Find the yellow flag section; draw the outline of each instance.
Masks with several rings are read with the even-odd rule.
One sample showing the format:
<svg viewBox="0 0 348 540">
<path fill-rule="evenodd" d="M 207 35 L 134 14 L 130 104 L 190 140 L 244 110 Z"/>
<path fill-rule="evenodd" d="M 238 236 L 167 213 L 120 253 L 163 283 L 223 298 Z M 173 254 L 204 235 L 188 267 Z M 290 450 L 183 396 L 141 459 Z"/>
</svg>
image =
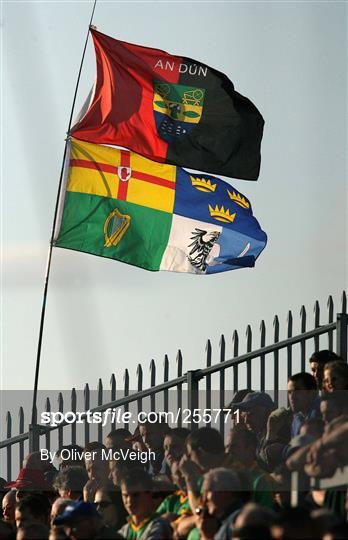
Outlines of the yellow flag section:
<svg viewBox="0 0 348 540">
<path fill-rule="evenodd" d="M 70 157 L 64 204 L 60 226 L 54 245 L 114 259 L 150 270 L 159 270 L 164 251 L 168 242 L 173 215 L 176 181 L 176 167 L 153 162 L 127 150 L 121 150 L 79 141 L 72 139 L 70 143 Z"/>
<path fill-rule="evenodd" d="M 141 156 L 127 150 L 120 150 L 105 146 L 96 145 L 85 142 L 73 140 L 71 145 L 70 166 L 70 172 L 67 185 L 67 191 L 72 192 L 85 193 L 127 201 L 136 204 L 163 211 L 172 213 L 174 208 L 175 188 L 176 167 L 151 161 Z"/>
</svg>

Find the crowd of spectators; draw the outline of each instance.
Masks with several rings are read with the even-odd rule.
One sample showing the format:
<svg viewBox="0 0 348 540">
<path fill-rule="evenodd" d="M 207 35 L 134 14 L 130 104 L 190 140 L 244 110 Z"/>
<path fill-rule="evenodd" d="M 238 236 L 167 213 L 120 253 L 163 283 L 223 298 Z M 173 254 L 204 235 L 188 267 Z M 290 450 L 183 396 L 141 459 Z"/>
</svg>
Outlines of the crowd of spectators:
<svg viewBox="0 0 348 540">
<path fill-rule="evenodd" d="M 302 482 L 296 506 L 291 505 L 291 480 L 294 470 L 304 479 L 329 477 L 348 464 L 348 365 L 328 350 L 314 353 L 310 359 L 311 373 L 303 372 L 292 375 L 288 381 L 288 407 L 276 408 L 270 395 L 264 392 L 245 390 L 237 391 L 228 407 L 237 414 L 229 415 L 228 434 L 225 440 L 216 428 L 205 426 L 191 430 L 181 427 L 169 426 L 159 418 L 155 421 L 145 418 L 133 433 L 125 429 L 116 429 L 107 436 L 105 443 L 91 442 L 84 448 L 74 445 L 61 448 L 58 454 L 58 469 L 42 457 L 40 452 L 28 454 L 15 481 L 1 483 L 2 513 L 0 521 L 0 539 L 93 540 L 106 539 L 146 540 L 185 539 L 189 540 L 270 539 L 276 540 L 315 539 L 330 540 L 348 538 L 347 514 L 348 510 L 347 484 L 326 490 L 311 490 L 309 482 Z"/>
</svg>

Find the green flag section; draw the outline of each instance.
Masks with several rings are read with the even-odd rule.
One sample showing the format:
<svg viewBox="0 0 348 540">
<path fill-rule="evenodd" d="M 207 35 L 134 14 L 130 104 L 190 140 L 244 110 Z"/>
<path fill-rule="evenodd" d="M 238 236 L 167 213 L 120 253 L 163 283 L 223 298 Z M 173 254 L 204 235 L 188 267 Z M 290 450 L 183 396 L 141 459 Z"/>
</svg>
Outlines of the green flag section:
<svg viewBox="0 0 348 540">
<path fill-rule="evenodd" d="M 84 252 L 113 259 L 150 270 L 159 270 L 164 252 L 167 246 L 172 220 L 172 214 L 156 210 L 124 201 L 116 201 L 111 198 L 82 193 L 67 192 L 65 202 L 62 224 L 58 238 L 55 243 L 56 246 Z"/>
<path fill-rule="evenodd" d="M 256 106 L 246 97 L 238 93 L 226 75 L 196 60 L 172 55 L 164 51 L 123 42 L 112 38 L 95 30 L 91 30 L 96 53 L 97 71 L 93 97 L 84 115 L 71 131 L 74 138 L 92 143 L 122 146 L 155 161 L 246 180 L 258 180 L 261 158 L 260 152 L 264 121 Z"/>
</svg>

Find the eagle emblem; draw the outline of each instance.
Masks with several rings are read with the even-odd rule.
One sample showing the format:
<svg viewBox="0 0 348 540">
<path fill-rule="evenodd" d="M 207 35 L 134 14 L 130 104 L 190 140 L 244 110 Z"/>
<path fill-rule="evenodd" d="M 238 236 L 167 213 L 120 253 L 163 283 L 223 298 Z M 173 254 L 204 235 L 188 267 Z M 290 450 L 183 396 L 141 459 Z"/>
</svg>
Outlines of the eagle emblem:
<svg viewBox="0 0 348 540">
<path fill-rule="evenodd" d="M 195 228 L 190 239 L 194 241 L 188 245 L 189 248 L 192 247 L 191 251 L 189 252 L 188 259 L 192 266 L 203 272 L 205 271 L 207 266 L 206 261 L 216 241 L 220 237 L 220 232 L 216 231 L 206 231 L 201 229 Z"/>
</svg>

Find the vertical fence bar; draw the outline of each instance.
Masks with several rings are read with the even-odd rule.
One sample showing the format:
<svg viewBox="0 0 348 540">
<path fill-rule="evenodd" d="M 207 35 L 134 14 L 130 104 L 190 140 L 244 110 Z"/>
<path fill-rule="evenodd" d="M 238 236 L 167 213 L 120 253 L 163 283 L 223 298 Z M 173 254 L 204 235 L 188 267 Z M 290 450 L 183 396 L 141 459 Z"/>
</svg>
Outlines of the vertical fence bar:
<svg viewBox="0 0 348 540">
<path fill-rule="evenodd" d="M 234 330 L 232 339 L 233 351 L 233 356 L 234 358 L 238 357 L 239 351 L 239 340 L 238 331 Z M 239 386 L 238 369 L 239 365 L 235 365 L 234 367 L 233 365 L 233 391 L 235 394 L 238 390 Z"/>
<path fill-rule="evenodd" d="M 136 376 L 137 374 L 137 391 L 140 392 L 143 390 L 143 372 L 141 364 L 139 363 L 137 367 Z M 142 398 L 138 398 L 137 401 L 137 408 L 138 416 L 141 411 L 142 413 L 143 406 L 143 402 Z"/>
<path fill-rule="evenodd" d="M 247 389 L 251 390 L 252 388 L 252 368 L 251 361 L 250 359 L 246 361 L 247 375 Z M 251 352 L 252 348 L 252 330 L 250 325 L 248 325 L 246 331 L 246 347 L 247 353 Z"/>
<path fill-rule="evenodd" d="M 295 508 L 298 506 L 299 502 L 299 474 L 296 470 L 291 473 L 291 482 L 290 501 L 291 507 Z"/>
<path fill-rule="evenodd" d="M 337 322 L 336 345 L 336 350 L 337 354 L 343 358 L 346 362 L 348 361 L 347 354 L 347 300 L 346 291 L 343 291 L 341 301 L 341 313 L 337 317 Z"/>
<path fill-rule="evenodd" d="M 320 326 L 320 306 L 318 301 L 316 301 L 314 307 L 314 327 L 317 328 Z M 314 347 L 315 351 L 318 351 L 320 348 L 320 336 L 315 336 L 314 339 Z"/>
<path fill-rule="evenodd" d="M 301 365 L 301 372 L 307 371 L 306 370 L 306 343 L 305 339 L 302 339 L 300 343 Z M 304 305 L 302 305 L 300 312 L 300 318 L 301 334 L 304 334 L 306 331 L 306 310 Z"/>
<path fill-rule="evenodd" d="M 71 394 L 71 411 L 75 414 L 76 414 L 77 406 L 77 398 L 76 389 L 72 387 Z M 71 424 L 71 444 L 76 445 L 77 436 L 76 435 L 76 422 L 75 422 Z"/>
<path fill-rule="evenodd" d="M 129 382 L 130 382 L 128 369 L 125 369 L 124 378 L 124 395 L 125 397 L 129 396 Z M 124 406 L 124 412 L 127 413 L 129 412 L 129 402 L 126 402 Z M 129 429 L 129 422 L 127 421 L 125 421 L 123 426 L 125 429 Z"/>
<path fill-rule="evenodd" d="M 260 357 L 260 388 L 261 392 L 265 392 L 265 356 L 263 353 Z M 260 346 L 261 350 L 264 346 L 265 348 L 266 340 L 266 328 L 264 320 L 262 320 L 260 324 Z"/>
<path fill-rule="evenodd" d="M 29 424 L 29 452 L 32 452 L 39 451 L 40 447 L 40 425 L 38 425 L 36 421 L 37 417 L 37 410 L 34 414 L 35 418 L 35 423 L 33 424 Z"/>
<path fill-rule="evenodd" d="M 24 432 L 24 411 L 22 405 L 19 409 L 19 434 L 23 434 Z M 19 469 L 20 467 L 21 469 L 24 458 L 24 441 L 19 442 Z"/>
<path fill-rule="evenodd" d="M 8 445 L 6 449 L 7 457 L 7 478 L 9 482 L 12 478 L 12 445 Z M 12 434 L 12 419 L 11 414 L 8 410 L 6 417 L 6 436 L 8 439 L 11 438 Z"/>
<path fill-rule="evenodd" d="M 169 360 L 167 355 L 165 355 L 164 362 L 164 372 L 163 370 L 164 376 L 164 382 L 168 382 L 169 378 Z M 163 403 L 165 413 L 166 412 L 168 412 L 169 408 L 169 390 L 165 389 L 163 393 L 163 395 L 164 405 Z"/>
<path fill-rule="evenodd" d="M 346 314 L 347 312 L 347 299 L 346 292 L 344 291 L 342 292 L 341 307 L 341 313 Z"/>
<path fill-rule="evenodd" d="M 89 411 L 90 407 L 90 392 L 88 383 L 87 383 L 84 388 L 84 406 L 85 412 Z M 86 418 L 84 425 L 84 432 L 85 446 L 89 443 L 90 439 L 90 425 L 87 421 L 87 419 Z"/>
<path fill-rule="evenodd" d="M 150 385 L 151 387 L 155 387 L 156 383 L 156 367 L 154 359 L 152 359 L 150 363 Z M 150 408 L 151 412 L 156 410 L 156 397 L 155 393 L 152 393 L 150 397 Z"/>
<path fill-rule="evenodd" d="M 187 372 L 188 408 L 190 412 L 190 419 L 189 417 L 190 422 L 185 426 L 192 430 L 196 429 L 199 427 L 197 422 L 195 422 L 195 410 L 197 410 L 199 406 L 199 376 L 200 370 L 191 370 Z"/>
<path fill-rule="evenodd" d="M 98 382 L 97 399 L 97 403 L 100 407 L 103 403 L 103 385 L 102 380 L 100 377 Z M 102 422 L 100 422 L 97 429 L 98 433 L 98 442 L 102 443 L 103 441 L 103 431 Z"/>
<path fill-rule="evenodd" d="M 182 384 L 179 384 L 177 388 L 177 411 L 179 411 L 178 418 L 177 427 L 182 427 Z M 178 350 L 177 357 L 176 356 L 177 368 L 177 376 L 178 378 L 182 377 L 183 371 L 183 360 L 181 350 Z"/>
<path fill-rule="evenodd" d="M 47 450 L 49 450 L 51 449 L 50 444 L 50 431 L 46 431 L 45 436 L 45 446 Z M 45 408 L 46 412 L 50 413 L 51 411 L 51 406 L 49 397 L 47 397 L 46 400 L 46 406 Z"/>
<path fill-rule="evenodd" d="M 110 380 L 110 394 L 111 402 L 116 401 L 116 378 L 114 374 L 112 374 Z M 110 425 L 111 431 L 117 428 L 116 421 L 116 414 L 115 416 L 115 422 L 111 421 L 111 427 Z"/>
<path fill-rule="evenodd" d="M 292 373 L 292 345 L 288 345 L 287 348 L 287 378 L 288 380 Z M 287 320 L 287 338 L 291 338 L 293 334 L 293 318 L 291 310 L 289 310 Z"/>
<path fill-rule="evenodd" d="M 63 428 L 64 427 L 60 426 L 58 428 L 58 448 L 60 449 L 63 445 Z M 58 395 L 58 411 L 62 413 L 63 413 L 64 407 L 63 396 L 61 392 Z"/>
<path fill-rule="evenodd" d="M 342 314 L 337 314 L 337 325 L 336 338 L 337 342 L 336 347 L 337 353 L 346 363 L 348 359 L 347 354 L 347 335 L 348 315 L 344 313 L 340 313 Z"/>
<path fill-rule="evenodd" d="M 219 407 L 222 412 L 225 407 L 225 370 L 220 368 L 220 377 L 219 400 Z M 225 340 L 224 335 L 221 335 L 220 342 L 219 347 L 220 345 L 220 364 L 225 362 L 226 355 L 226 351 Z M 224 414 L 221 412 L 219 416 L 219 431 L 224 438 L 225 419 Z"/>
<path fill-rule="evenodd" d="M 205 378 L 206 395 L 205 402 L 205 407 L 210 410 L 212 406 L 211 383 L 211 376 L 209 373 Z M 211 342 L 208 338 L 206 346 L 206 367 L 210 367 L 212 363 L 212 349 Z M 209 421 L 206 425 L 208 426 L 206 427 L 211 427 L 211 421 Z"/>
<path fill-rule="evenodd" d="M 275 350 L 273 354 L 274 354 L 274 402 L 276 407 L 278 407 L 279 399 L 279 350 Z M 273 324 L 274 328 L 274 343 L 280 342 L 279 341 L 279 319 L 277 315 L 274 318 Z"/>
<path fill-rule="evenodd" d="M 329 324 L 333 322 L 334 320 L 334 303 L 331 294 L 328 298 L 327 304 L 328 314 L 328 322 Z M 333 330 L 329 330 L 328 333 L 328 348 L 331 352 L 333 349 Z"/>
</svg>

